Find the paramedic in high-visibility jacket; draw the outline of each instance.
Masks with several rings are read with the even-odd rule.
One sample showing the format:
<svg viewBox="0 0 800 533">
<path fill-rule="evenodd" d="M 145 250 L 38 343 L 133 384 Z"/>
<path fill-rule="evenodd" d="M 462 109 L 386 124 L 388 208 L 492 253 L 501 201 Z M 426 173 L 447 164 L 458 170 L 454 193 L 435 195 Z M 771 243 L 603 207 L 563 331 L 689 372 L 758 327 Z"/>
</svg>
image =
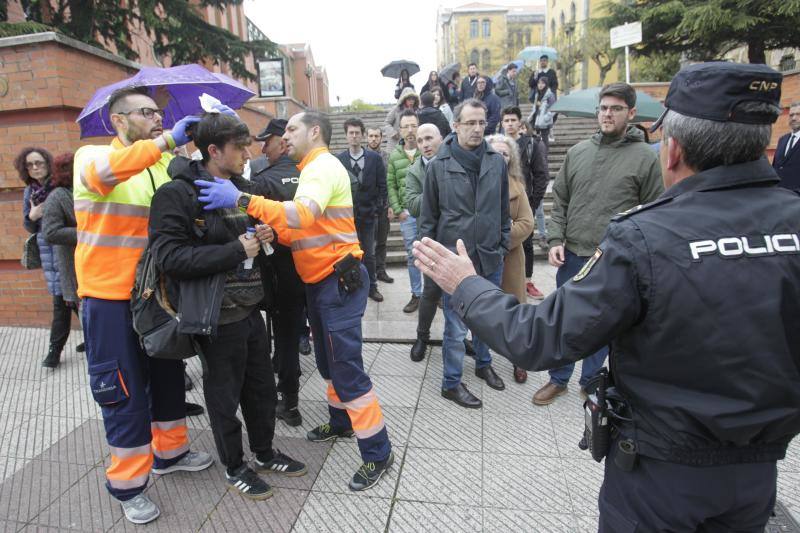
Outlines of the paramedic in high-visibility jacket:
<svg viewBox="0 0 800 533">
<path fill-rule="evenodd" d="M 195 184 L 201 187 L 200 201 L 208 203 L 206 209 L 238 207 L 274 228 L 281 243 L 290 247 L 297 270 L 306 287 L 308 310 L 313 335 L 317 367 L 326 381 L 330 421 L 310 431 L 306 438 L 318 442 L 356 435 L 363 462 L 349 484 L 350 490 L 359 491 L 373 487 L 393 463 L 394 457 L 379 403 L 370 379 L 363 368 L 361 320 L 366 307 L 369 284 L 366 268 L 361 264 L 362 254 L 355 227 L 349 174 L 339 160 L 328 151 L 332 127 L 327 117 L 313 110 L 295 114 L 287 123 L 284 136 L 290 157 L 299 163 L 299 183 L 293 200 L 281 202 L 240 192 L 230 181 L 216 178 L 214 182 L 197 180 Z"/>
<path fill-rule="evenodd" d="M 141 348 L 132 324 L 129 301 L 137 264 L 148 240 L 148 219 L 151 200 L 156 189 L 170 180 L 167 170 L 173 148 L 188 143 L 186 128 L 200 118 L 188 117 L 179 120 L 169 134 L 162 129 L 163 113 L 144 87 L 128 87 L 113 92 L 108 101 L 110 121 L 117 134 L 110 144 L 83 146 L 76 152 L 74 162 L 74 194 L 78 241 L 75 254 L 78 294 L 82 299 L 83 320 L 90 385 L 94 399 L 101 406 L 107 440 L 111 453 L 111 463 L 106 472 L 108 491 L 121 503 L 126 519 L 139 525 L 154 520 L 161 514 L 158 508 L 144 493 L 150 473 L 165 474 L 177 471 L 198 471 L 210 467 L 214 459 L 205 452 L 190 452 L 185 419 L 183 361 L 148 358 Z"/>
</svg>

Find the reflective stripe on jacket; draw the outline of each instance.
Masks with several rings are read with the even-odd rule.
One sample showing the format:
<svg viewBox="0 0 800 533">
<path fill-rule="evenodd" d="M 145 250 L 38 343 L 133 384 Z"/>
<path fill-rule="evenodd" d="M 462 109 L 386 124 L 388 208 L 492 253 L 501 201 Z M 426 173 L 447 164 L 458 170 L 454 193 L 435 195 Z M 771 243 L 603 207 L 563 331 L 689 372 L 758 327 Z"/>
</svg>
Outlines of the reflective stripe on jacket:
<svg viewBox="0 0 800 533">
<path fill-rule="evenodd" d="M 291 247 L 294 261 L 299 275 L 305 283 L 317 283 L 332 273 L 334 264 L 349 254 L 360 259 L 362 255 L 355 227 L 349 174 L 340 161 L 325 148 L 319 148 L 310 152 L 298 166 L 301 172 L 294 201 L 279 202 L 255 196 L 251 199 L 247 213 L 274 227 L 281 243 Z"/>
<path fill-rule="evenodd" d="M 147 243 L 150 202 L 156 189 L 170 180 L 167 167 L 173 155 L 162 152 L 152 140 L 140 140 L 127 147 L 116 138 L 107 146 L 93 145 L 81 147 L 75 154 L 73 191 L 77 226 L 77 244 L 75 254 L 75 264 L 79 296 L 115 300 L 128 300 L 134 280 L 136 265 Z"/>
</svg>

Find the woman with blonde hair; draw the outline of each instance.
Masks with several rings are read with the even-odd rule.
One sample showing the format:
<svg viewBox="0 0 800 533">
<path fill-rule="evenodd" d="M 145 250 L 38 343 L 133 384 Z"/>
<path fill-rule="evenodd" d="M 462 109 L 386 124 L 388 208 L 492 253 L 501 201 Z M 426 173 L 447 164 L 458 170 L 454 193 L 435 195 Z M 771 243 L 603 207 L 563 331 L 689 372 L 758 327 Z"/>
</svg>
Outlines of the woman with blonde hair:
<svg viewBox="0 0 800 533">
<path fill-rule="evenodd" d="M 517 142 L 504 134 L 489 135 L 486 140 L 490 146 L 504 157 L 508 166 L 509 186 L 509 213 L 512 220 L 510 239 L 510 249 L 504 260 L 501 286 L 502 290 L 515 296 L 521 304 L 526 302 L 526 284 L 524 252 L 522 246 L 523 241 L 533 232 L 534 222 L 533 213 L 527 198 Z M 514 366 L 514 378 L 517 383 L 524 383 L 527 379 L 527 372 L 523 369 Z"/>
</svg>

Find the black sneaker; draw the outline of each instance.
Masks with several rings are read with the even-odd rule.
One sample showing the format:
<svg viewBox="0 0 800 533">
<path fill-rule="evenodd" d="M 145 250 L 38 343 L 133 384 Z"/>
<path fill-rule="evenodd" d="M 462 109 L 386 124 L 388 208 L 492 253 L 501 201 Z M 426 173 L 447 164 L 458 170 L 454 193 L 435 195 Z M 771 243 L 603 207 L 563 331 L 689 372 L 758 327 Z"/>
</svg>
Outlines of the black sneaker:
<svg viewBox="0 0 800 533">
<path fill-rule="evenodd" d="M 376 276 L 378 280 L 387 283 L 393 283 L 394 279 L 389 276 L 386 272 L 387 271 L 379 271 Z"/>
<path fill-rule="evenodd" d="M 255 463 L 257 471 L 266 471 L 280 473 L 290 477 L 297 477 L 305 475 L 307 471 L 306 465 L 293 459 L 277 450 L 276 450 L 271 460 L 263 462 L 256 456 Z"/>
<path fill-rule="evenodd" d="M 419 306 L 420 297 L 412 294 L 410 301 L 404 306 L 403 311 L 405 313 L 411 313 L 416 312 Z"/>
<path fill-rule="evenodd" d="M 350 491 L 362 491 L 368 489 L 377 484 L 382 476 L 391 466 L 394 460 L 394 453 L 392 451 L 386 460 L 379 462 L 370 462 L 364 463 L 354 475 L 349 484 Z"/>
<path fill-rule="evenodd" d="M 311 430 L 307 433 L 307 440 L 314 442 L 325 442 L 340 437 L 351 437 L 355 434 L 352 429 L 344 430 L 335 430 L 330 424 L 326 423 Z"/>
<path fill-rule="evenodd" d="M 82 353 L 85 352 L 85 344 L 83 341 L 76 346 L 76 352 Z"/>
<path fill-rule="evenodd" d="M 244 464 L 236 470 L 233 475 L 226 472 L 226 478 L 229 486 L 246 497 L 255 500 L 264 500 L 269 498 L 273 495 L 271 487 L 252 470 L 247 464 Z"/>
</svg>

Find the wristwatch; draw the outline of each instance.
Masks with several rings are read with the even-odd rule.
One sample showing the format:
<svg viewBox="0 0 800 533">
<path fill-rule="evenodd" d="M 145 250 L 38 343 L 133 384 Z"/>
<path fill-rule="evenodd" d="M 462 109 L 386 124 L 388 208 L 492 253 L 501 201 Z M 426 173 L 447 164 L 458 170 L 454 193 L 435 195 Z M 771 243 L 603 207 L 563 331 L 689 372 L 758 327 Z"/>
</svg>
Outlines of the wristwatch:
<svg viewBox="0 0 800 533">
<path fill-rule="evenodd" d="M 249 206 L 252 195 L 246 193 L 242 193 L 237 200 L 237 207 L 246 212 Z"/>
</svg>

